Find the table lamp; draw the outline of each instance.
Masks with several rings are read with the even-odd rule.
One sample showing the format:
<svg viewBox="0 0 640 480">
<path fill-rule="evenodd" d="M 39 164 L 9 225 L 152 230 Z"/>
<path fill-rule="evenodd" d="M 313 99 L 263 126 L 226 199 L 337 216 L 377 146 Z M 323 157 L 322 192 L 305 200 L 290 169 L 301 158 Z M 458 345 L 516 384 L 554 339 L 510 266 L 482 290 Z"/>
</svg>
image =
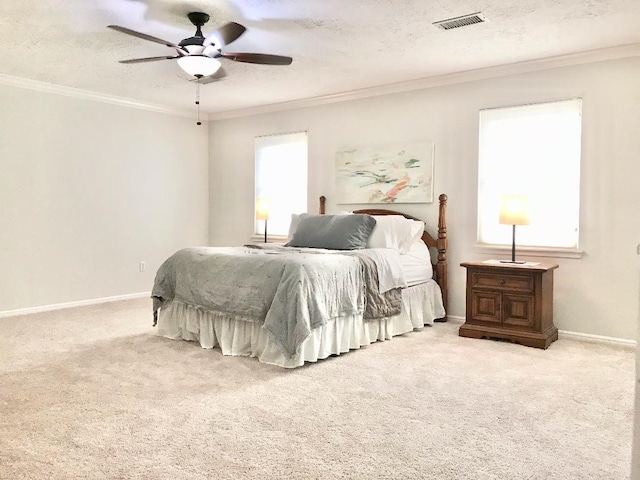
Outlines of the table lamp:
<svg viewBox="0 0 640 480">
<path fill-rule="evenodd" d="M 500 209 L 499 224 L 512 225 L 512 245 L 511 260 L 501 260 L 502 263 L 524 264 L 524 261 L 516 261 L 515 256 L 515 239 L 516 225 L 529 225 L 528 197 L 524 195 L 502 195 L 500 198 Z"/>
<path fill-rule="evenodd" d="M 261 198 L 256 201 L 256 220 L 264 220 L 264 242 L 267 243 L 267 224 L 269 217 L 269 206 L 267 200 Z"/>
</svg>

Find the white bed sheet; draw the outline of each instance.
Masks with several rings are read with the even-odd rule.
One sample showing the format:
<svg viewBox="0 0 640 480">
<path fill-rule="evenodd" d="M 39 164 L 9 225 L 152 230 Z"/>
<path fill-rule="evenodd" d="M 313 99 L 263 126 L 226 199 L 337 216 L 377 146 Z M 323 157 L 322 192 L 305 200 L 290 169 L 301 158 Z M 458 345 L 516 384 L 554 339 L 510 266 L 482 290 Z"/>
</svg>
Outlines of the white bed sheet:
<svg viewBox="0 0 640 480">
<path fill-rule="evenodd" d="M 365 322 L 360 314 L 339 318 L 313 330 L 292 358 L 287 358 L 277 347 L 259 323 L 255 323 L 229 320 L 222 315 L 193 307 L 177 301 L 171 302 L 160 310 L 157 334 L 172 339 L 179 339 L 197 342 L 204 348 L 219 347 L 224 355 L 247 356 L 256 357 L 260 362 L 288 368 L 298 367 L 307 362 L 315 362 L 321 359 L 347 352 L 375 342 L 389 339 L 393 337 L 433 323 L 434 319 L 445 317 L 440 288 L 435 281 L 431 280 L 402 290 L 402 313 L 396 316 Z"/>
<path fill-rule="evenodd" d="M 429 249 L 423 241 L 419 240 L 412 245 L 408 253 L 400 255 L 400 260 L 401 266 L 407 286 L 412 286 L 426 282 L 433 278 L 433 269 Z"/>
</svg>

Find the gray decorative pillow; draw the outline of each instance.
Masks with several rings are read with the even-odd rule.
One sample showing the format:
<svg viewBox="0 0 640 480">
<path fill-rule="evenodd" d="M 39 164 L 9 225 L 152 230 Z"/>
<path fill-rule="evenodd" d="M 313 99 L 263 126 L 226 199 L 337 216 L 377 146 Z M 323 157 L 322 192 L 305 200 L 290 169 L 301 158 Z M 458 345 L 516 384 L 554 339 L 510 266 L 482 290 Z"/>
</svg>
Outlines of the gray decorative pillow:
<svg viewBox="0 0 640 480">
<path fill-rule="evenodd" d="M 301 214 L 298 225 L 291 240 L 285 246 L 320 248 L 335 250 L 352 250 L 366 248 L 367 242 L 376 224 L 376 220 L 370 215 L 363 214 L 343 215 L 321 215 Z"/>
</svg>

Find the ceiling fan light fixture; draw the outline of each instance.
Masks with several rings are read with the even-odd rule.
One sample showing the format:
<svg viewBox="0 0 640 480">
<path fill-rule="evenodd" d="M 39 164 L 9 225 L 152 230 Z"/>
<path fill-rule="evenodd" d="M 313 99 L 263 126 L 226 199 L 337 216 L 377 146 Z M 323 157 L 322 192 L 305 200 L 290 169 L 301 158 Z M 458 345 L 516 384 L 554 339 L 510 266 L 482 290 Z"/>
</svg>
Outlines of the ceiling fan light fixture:
<svg viewBox="0 0 640 480">
<path fill-rule="evenodd" d="M 206 77 L 215 74 L 221 66 L 221 64 L 217 59 L 202 55 L 189 55 L 178 58 L 177 61 L 178 65 L 189 75 L 197 77 L 201 76 Z"/>
</svg>

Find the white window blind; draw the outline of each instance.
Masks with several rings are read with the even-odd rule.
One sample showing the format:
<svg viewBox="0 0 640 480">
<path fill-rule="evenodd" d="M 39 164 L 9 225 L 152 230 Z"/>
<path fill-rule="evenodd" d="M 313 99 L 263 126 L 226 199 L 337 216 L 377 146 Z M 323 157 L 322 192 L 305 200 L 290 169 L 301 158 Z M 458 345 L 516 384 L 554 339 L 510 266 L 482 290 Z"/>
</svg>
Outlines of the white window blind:
<svg viewBox="0 0 640 480">
<path fill-rule="evenodd" d="M 485 110 L 480 111 L 479 155 L 478 222 L 478 240 L 479 244 L 508 245 L 512 241 L 512 226 L 499 224 L 500 195 L 521 194 L 528 196 L 530 225 L 517 226 L 517 244 L 522 246 L 578 249 L 579 227 L 581 133 L 581 120 L 582 102 L 580 98 L 563 101 Z"/>
<path fill-rule="evenodd" d="M 255 137 L 255 200 L 267 201 L 269 214 L 267 231 L 269 235 L 287 235 L 292 213 L 302 213 L 307 211 L 307 132 L 302 132 L 285 134 Z M 255 234 L 264 234 L 264 220 L 255 220 Z"/>
</svg>

